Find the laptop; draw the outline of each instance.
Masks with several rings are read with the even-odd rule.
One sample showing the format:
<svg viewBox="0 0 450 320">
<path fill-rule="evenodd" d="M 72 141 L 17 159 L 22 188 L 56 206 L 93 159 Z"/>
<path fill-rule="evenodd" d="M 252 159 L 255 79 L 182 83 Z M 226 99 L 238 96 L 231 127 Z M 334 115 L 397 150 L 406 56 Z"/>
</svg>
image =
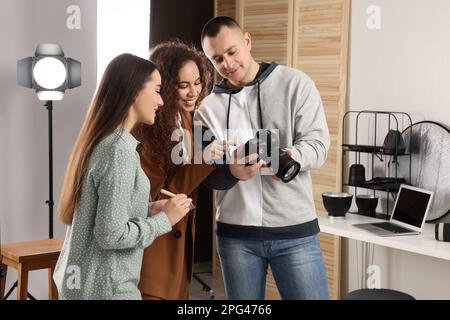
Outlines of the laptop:
<svg viewBox="0 0 450 320">
<path fill-rule="evenodd" d="M 368 231 L 381 236 L 411 235 L 420 234 L 422 231 L 424 223 L 432 202 L 433 192 L 403 184 L 400 187 L 389 222 L 382 222 L 358 224 L 353 224 L 354 226 Z"/>
</svg>

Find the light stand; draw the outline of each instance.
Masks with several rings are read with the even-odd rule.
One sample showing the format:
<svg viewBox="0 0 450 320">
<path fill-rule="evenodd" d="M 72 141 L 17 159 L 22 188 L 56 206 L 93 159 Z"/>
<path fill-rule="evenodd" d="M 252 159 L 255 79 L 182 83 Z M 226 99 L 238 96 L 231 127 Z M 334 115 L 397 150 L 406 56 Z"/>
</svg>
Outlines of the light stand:
<svg viewBox="0 0 450 320">
<path fill-rule="evenodd" d="M 70 89 L 81 85 L 81 63 L 73 59 L 64 57 L 64 53 L 60 45 L 56 44 L 39 44 L 36 49 L 35 56 L 22 59 L 17 62 L 17 76 L 18 84 L 25 87 L 35 89 L 39 100 L 46 101 L 44 105 L 48 111 L 48 129 L 49 163 L 49 198 L 46 202 L 49 211 L 48 215 L 49 223 L 49 239 L 53 239 L 53 211 L 54 207 L 53 190 L 53 123 L 52 119 L 53 101 L 62 100 L 66 89 Z M 6 300 L 19 283 L 16 281 L 5 296 L 0 298 Z M 33 300 L 37 300 L 31 294 L 27 292 L 27 297 Z M 4 275 L 0 266 L 0 279 Z"/>
<path fill-rule="evenodd" d="M 48 131 L 49 165 L 49 198 L 46 202 L 49 212 L 48 218 L 49 228 L 49 239 L 52 239 L 54 235 L 53 229 L 54 225 L 54 220 L 53 213 L 54 209 L 53 188 L 53 148 L 52 121 L 53 101 L 62 100 L 66 89 L 74 88 L 81 85 L 81 62 L 70 58 L 66 58 L 60 45 L 56 44 L 39 44 L 36 49 L 34 56 L 22 59 L 17 62 L 17 76 L 18 84 L 25 87 L 35 89 L 39 100 L 46 101 L 44 105 L 48 111 Z"/>
<path fill-rule="evenodd" d="M 44 105 L 48 111 L 48 135 L 49 157 L 49 199 L 45 202 L 48 204 L 49 214 L 49 238 L 52 239 L 53 237 L 53 211 L 54 207 L 53 192 L 53 146 L 52 121 L 53 101 L 49 100 Z"/>
<path fill-rule="evenodd" d="M 49 100 L 50 101 L 46 101 L 44 105 L 48 111 L 48 135 L 49 157 L 49 200 L 45 201 L 48 205 L 49 213 L 49 239 L 53 239 L 53 211 L 54 207 L 53 192 L 53 148 L 52 121 L 53 101 Z M 2 299 L 6 300 L 18 285 L 18 281 L 16 281 L 9 290 L 4 297 L 0 297 L 0 301 Z M 26 296 L 31 300 L 36 300 L 28 291 Z M 0 280 L 3 276 L 3 269 L 0 265 Z"/>
</svg>

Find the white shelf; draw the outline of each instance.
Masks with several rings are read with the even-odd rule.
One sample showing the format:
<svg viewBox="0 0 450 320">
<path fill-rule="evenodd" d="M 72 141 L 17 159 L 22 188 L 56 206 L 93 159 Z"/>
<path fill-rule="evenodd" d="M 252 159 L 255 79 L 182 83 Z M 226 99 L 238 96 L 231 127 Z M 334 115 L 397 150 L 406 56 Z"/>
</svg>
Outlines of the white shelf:
<svg viewBox="0 0 450 320">
<path fill-rule="evenodd" d="M 352 224 L 378 222 L 387 221 L 355 214 L 347 213 L 344 219 L 336 219 L 330 218 L 326 215 L 318 215 L 319 223 L 321 231 L 327 233 L 347 238 L 375 244 L 387 247 L 406 251 L 447 260 L 450 260 L 450 242 L 444 242 L 435 240 L 434 233 L 434 224 L 430 224 L 426 223 L 422 234 L 418 235 L 381 237 L 364 230 L 357 228 Z"/>
</svg>

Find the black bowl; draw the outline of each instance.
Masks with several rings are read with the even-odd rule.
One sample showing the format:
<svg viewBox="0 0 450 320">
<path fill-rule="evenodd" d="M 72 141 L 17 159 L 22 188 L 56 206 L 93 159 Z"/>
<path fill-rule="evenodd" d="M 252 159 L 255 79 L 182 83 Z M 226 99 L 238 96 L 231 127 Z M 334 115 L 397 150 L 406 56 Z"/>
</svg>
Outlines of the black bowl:
<svg viewBox="0 0 450 320">
<path fill-rule="evenodd" d="M 357 195 L 355 199 L 356 204 L 358 208 L 358 213 L 363 215 L 370 216 L 375 216 L 375 212 L 378 204 L 378 196 L 370 195 Z"/>
<path fill-rule="evenodd" d="M 346 212 L 349 210 L 352 202 L 353 195 L 348 193 L 336 192 L 324 192 L 322 196 L 324 206 L 327 211 L 329 216 L 334 217 L 345 217 Z"/>
</svg>

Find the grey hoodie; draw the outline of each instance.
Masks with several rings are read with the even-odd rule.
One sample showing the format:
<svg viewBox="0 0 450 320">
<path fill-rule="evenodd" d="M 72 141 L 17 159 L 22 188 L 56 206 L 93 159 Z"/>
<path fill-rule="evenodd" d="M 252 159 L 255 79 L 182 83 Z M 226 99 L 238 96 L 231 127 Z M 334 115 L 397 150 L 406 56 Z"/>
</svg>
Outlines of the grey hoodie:
<svg viewBox="0 0 450 320">
<path fill-rule="evenodd" d="M 217 224 L 217 234 L 230 237 L 261 240 L 298 238 L 316 234 L 319 230 L 315 209 L 310 171 L 321 167 L 325 161 L 330 142 L 327 124 L 320 95 L 313 82 L 306 74 L 298 70 L 272 63 L 271 65 L 262 63 L 255 81 L 240 89 L 228 89 L 224 82 L 214 87 L 212 93 L 204 99 L 194 117 L 196 124 L 210 129 L 216 139 L 230 139 L 239 146 L 255 136 L 253 130 L 261 129 L 261 122 L 265 128 L 278 130 L 280 148 L 292 148 L 294 159 L 301 164 L 301 172 L 289 183 L 273 180 L 269 175 L 263 175 L 259 172 L 252 178 L 246 181 L 240 181 L 228 190 L 216 190 Z"/>
</svg>

